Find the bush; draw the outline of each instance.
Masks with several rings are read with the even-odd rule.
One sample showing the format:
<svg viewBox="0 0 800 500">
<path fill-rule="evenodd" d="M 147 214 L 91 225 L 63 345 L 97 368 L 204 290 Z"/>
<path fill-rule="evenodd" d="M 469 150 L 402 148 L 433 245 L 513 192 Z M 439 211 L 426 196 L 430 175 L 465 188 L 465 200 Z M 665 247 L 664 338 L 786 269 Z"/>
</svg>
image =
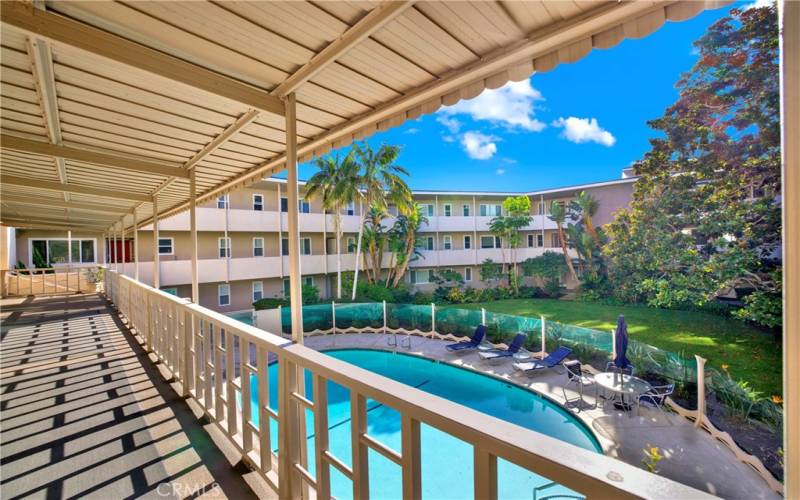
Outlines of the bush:
<svg viewBox="0 0 800 500">
<path fill-rule="evenodd" d="M 561 285 L 558 279 L 550 279 L 545 282 L 543 289 L 544 292 L 548 297 L 555 298 L 559 297 L 562 294 Z"/>
<path fill-rule="evenodd" d="M 316 286 L 312 285 L 302 284 L 302 304 L 306 305 L 309 304 L 315 304 L 320 302 L 319 290 Z"/>
<path fill-rule="evenodd" d="M 417 305 L 426 305 L 430 304 L 434 301 L 434 297 L 432 293 L 420 291 L 413 295 L 413 303 Z"/>
<path fill-rule="evenodd" d="M 543 294 L 542 290 L 538 287 L 532 286 L 522 286 L 518 288 L 517 297 L 520 298 L 540 298 Z"/>
<path fill-rule="evenodd" d="M 773 329 L 780 329 L 782 326 L 782 298 L 780 294 L 762 291 L 757 291 L 744 298 L 744 307 L 731 313 L 736 318 L 742 320 L 749 321 L 762 326 Z"/>
<path fill-rule="evenodd" d="M 606 299 L 612 295 L 612 286 L 607 276 L 603 274 L 592 275 L 591 273 L 587 273 L 582 276 L 578 297 L 582 300 L 589 301 L 601 301 Z"/>
<path fill-rule="evenodd" d="M 288 307 L 289 303 L 288 299 L 278 298 L 263 298 L 252 303 L 255 310 L 259 310 L 274 309 L 280 306 L 283 307 Z"/>
</svg>

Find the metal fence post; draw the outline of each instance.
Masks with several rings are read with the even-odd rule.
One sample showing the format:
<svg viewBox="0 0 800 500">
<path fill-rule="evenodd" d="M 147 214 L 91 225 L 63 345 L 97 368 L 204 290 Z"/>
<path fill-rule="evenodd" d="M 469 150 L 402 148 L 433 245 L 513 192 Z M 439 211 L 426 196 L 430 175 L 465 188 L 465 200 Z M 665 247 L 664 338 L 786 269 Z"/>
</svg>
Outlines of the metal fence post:
<svg viewBox="0 0 800 500">
<path fill-rule="evenodd" d="M 481 308 L 481 324 L 486 325 L 486 312 L 485 308 Z"/>
<path fill-rule="evenodd" d="M 383 331 L 384 335 L 387 334 L 387 307 L 385 299 L 383 302 Z"/>
<path fill-rule="evenodd" d="M 707 360 L 697 355 L 695 355 L 697 366 L 697 417 L 695 423 L 694 422 L 695 427 L 701 427 L 705 416 L 706 405 L 705 388 L 705 380 L 704 367 Z"/>
<path fill-rule="evenodd" d="M 431 329 L 431 338 L 435 337 L 436 332 L 435 325 L 435 303 L 431 303 L 431 324 L 432 322 Z"/>
<path fill-rule="evenodd" d="M 335 301 L 331 301 L 332 313 L 332 331 L 335 339 L 336 331 L 336 318 L 335 305 Z"/>
<path fill-rule="evenodd" d="M 540 316 L 541 322 L 541 355 L 543 359 L 546 355 L 546 320 L 544 316 Z"/>
</svg>

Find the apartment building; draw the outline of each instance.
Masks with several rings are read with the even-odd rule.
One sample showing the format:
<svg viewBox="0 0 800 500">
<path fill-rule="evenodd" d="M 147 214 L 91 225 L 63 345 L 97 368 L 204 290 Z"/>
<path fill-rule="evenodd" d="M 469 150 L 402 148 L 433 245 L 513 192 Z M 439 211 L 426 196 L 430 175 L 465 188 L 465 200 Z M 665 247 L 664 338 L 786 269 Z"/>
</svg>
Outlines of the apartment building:
<svg viewBox="0 0 800 500">
<path fill-rule="evenodd" d="M 496 262 L 509 261 L 510 257 L 504 243 L 489 232 L 490 219 L 501 213 L 504 198 L 521 194 L 531 197 L 532 223 L 522 231 L 522 246 L 515 253 L 518 262 L 548 251 L 561 252 L 555 223 L 548 218 L 551 203 L 569 203 L 580 191 L 587 191 L 599 201 L 599 210 L 594 219 L 599 226 L 611 222 L 613 212 L 629 203 L 635 177 L 616 180 L 533 192 L 464 192 L 421 190 L 413 192 L 416 202 L 421 206 L 428 221 L 421 229 L 421 257 L 413 262 L 405 278 L 409 284 L 421 289 L 432 288 L 432 276 L 439 270 L 450 269 L 461 274 L 468 286 L 476 287 L 487 286 L 480 279 L 479 265 L 488 258 Z M 263 297 L 282 297 L 288 289 L 288 202 L 284 180 L 269 178 L 197 207 L 200 305 L 224 312 L 234 312 L 249 309 L 253 301 Z M 130 275 L 135 274 L 133 234 L 127 233 L 124 238 L 103 240 L 103 234 L 18 229 L 16 233 L 16 259 L 30 267 L 35 266 L 37 258 L 53 265 L 88 265 L 101 262 L 113 263 Z M 190 296 L 191 285 L 189 215 L 182 213 L 159 221 L 158 242 L 153 242 L 153 226 L 140 227 L 138 238 L 138 272 L 140 281 L 153 284 L 154 256 L 158 251 L 160 287 L 179 296 Z M 316 286 L 324 298 L 335 294 L 337 261 L 334 216 L 324 212 L 319 199 L 306 199 L 301 183 L 299 207 L 301 266 L 304 282 Z M 343 271 L 353 271 L 355 264 L 355 247 L 362 207 L 355 204 L 344 209 L 342 215 L 341 267 Z M 383 263 L 388 266 L 390 256 L 386 254 Z"/>
</svg>

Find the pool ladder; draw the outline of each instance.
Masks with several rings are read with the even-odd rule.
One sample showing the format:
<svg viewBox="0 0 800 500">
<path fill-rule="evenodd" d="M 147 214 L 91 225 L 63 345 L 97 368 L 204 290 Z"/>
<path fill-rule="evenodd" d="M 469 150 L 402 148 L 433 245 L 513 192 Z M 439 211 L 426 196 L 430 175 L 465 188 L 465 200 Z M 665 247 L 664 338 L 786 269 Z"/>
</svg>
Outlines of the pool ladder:
<svg viewBox="0 0 800 500">
<path fill-rule="evenodd" d="M 563 493 L 545 494 L 540 496 L 543 490 L 560 485 L 555 482 L 549 482 L 538 486 L 534 487 L 532 500 L 553 500 L 558 499 L 581 500 L 585 500 L 584 496 L 568 494 L 569 493 Z"/>
<path fill-rule="evenodd" d="M 402 336 L 398 341 L 398 333 L 387 334 L 387 345 L 394 347 L 398 347 L 405 348 L 411 350 L 411 335 L 407 334 L 403 340 Z"/>
</svg>

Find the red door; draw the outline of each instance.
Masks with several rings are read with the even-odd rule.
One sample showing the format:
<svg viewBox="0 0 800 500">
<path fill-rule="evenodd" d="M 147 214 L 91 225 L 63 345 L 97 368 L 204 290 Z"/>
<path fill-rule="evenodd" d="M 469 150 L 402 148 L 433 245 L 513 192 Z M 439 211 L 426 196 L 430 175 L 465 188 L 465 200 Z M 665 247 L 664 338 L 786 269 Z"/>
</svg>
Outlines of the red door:
<svg viewBox="0 0 800 500">
<path fill-rule="evenodd" d="M 122 257 L 123 257 L 122 250 L 124 244 L 125 250 L 125 262 L 134 262 L 133 249 L 133 239 L 128 239 L 124 240 L 116 239 L 116 245 L 114 239 L 106 240 L 107 261 L 110 263 L 119 263 L 123 262 Z M 114 250 L 112 253 L 112 246 Z"/>
</svg>

